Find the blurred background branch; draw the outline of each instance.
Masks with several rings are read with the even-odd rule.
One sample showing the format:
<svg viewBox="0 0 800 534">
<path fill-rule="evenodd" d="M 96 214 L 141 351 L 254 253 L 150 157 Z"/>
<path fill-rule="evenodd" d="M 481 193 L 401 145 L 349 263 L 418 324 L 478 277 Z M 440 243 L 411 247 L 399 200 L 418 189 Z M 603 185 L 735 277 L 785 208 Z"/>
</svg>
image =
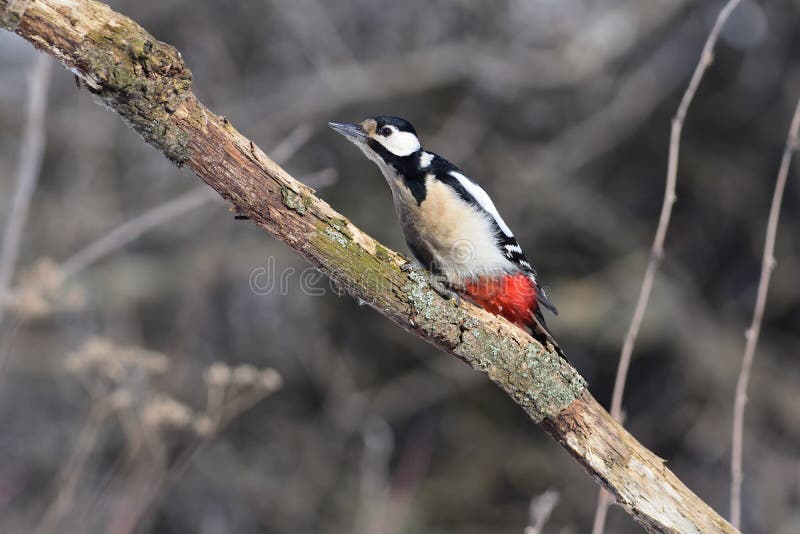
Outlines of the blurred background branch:
<svg viewBox="0 0 800 534">
<path fill-rule="evenodd" d="M 624 339 L 617 369 L 612 396 L 610 412 L 616 421 L 623 422 L 622 404 L 626 383 L 634 348 L 652 293 L 656 276 L 665 254 L 665 242 L 674 205 L 677 199 L 677 178 L 682 130 L 687 114 L 706 71 L 712 65 L 714 49 L 722 29 L 735 8 L 739 5 L 740 0 L 729 0 L 721 10 L 705 42 L 696 67 L 690 79 L 688 86 L 681 99 L 671 124 L 668 160 L 664 194 L 656 231 L 643 280 L 632 318 Z M 601 489 L 592 530 L 593 534 L 600 534 L 604 533 L 610 495 Z"/>
<path fill-rule="evenodd" d="M 0 326 L 1 326 L 10 282 L 17 262 L 23 234 L 27 221 L 32 199 L 41 170 L 45 147 L 45 121 L 51 66 L 50 60 L 44 56 L 39 56 L 31 68 L 28 77 L 28 103 L 26 109 L 26 116 L 16 173 L 16 183 L 10 208 L 7 212 L 0 248 Z"/>
<path fill-rule="evenodd" d="M 200 186 L 172 200 L 155 207 L 112 230 L 72 255 L 61 264 L 60 268 L 65 278 L 73 277 L 101 258 L 113 253 L 146 233 L 164 224 L 185 213 L 202 206 L 208 202 L 219 198 L 214 191 L 205 186 Z M 300 126 L 293 131 L 271 152 L 276 162 L 283 163 L 290 158 L 308 141 L 311 131 L 307 126 Z"/>
<path fill-rule="evenodd" d="M 747 390 L 756 349 L 762 326 L 771 276 L 776 267 L 775 248 L 779 219 L 793 154 L 800 148 L 799 134 L 800 130 L 800 101 L 799 99 L 791 121 L 776 182 L 767 224 L 761 272 L 751 325 L 746 332 L 746 344 L 739 376 L 737 383 L 734 404 L 731 462 L 731 496 L 730 511 L 732 524 L 739 528 L 741 524 L 742 496 L 742 485 L 743 479 L 742 466 L 744 431 L 744 414 L 747 401 Z"/>
</svg>

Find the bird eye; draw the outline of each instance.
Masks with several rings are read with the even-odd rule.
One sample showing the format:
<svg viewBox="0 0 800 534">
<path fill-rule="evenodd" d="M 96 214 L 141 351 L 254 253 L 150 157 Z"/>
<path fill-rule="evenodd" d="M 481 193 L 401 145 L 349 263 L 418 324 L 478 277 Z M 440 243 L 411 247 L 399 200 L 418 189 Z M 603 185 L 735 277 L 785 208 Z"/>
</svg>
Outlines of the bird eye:
<svg viewBox="0 0 800 534">
<path fill-rule="evenodd" d="M 392 133 L 392 129 L 388 127 L 383 127 L 380 131 L 379 133 L 383 136 L 389 137 Z"/>
</svg>

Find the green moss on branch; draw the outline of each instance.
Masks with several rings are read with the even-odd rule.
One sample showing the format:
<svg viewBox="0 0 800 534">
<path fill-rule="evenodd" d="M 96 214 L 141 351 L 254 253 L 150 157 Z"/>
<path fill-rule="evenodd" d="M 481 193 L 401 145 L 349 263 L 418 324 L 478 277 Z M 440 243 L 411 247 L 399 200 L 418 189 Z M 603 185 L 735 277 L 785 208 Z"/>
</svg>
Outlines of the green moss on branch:
<svg viewBox="0 0 800 534">
<path fill-rule="evenodd" d="M 25 11 L 30 3 L 30 0 L 0 0 L 0 26 L 10 31 L 14 32 L 19 24 Z"/>
<path fill-rule="evenodd" d="M 143 136 L 146 141 L 165 153 L 170 160 L 181 166 L 190 158 L 186 148 L 189 134 L 172 123 L 171 116 L 191 94 L 192 75 L 176 48 L 157 40 L 137 24 L 128 19 L 120 18 L 89 31 L 74 58 L 75 67 L 85 81 L 89 90 L 104 100 L 119 113 L 132 128 Z"/>
</svg>

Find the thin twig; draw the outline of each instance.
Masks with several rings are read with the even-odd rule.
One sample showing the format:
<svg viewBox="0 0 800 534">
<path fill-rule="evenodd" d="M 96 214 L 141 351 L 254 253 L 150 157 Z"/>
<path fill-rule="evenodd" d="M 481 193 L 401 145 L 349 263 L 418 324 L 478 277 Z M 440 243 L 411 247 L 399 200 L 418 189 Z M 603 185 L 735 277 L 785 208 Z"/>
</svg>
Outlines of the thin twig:
<svg viewBox="0 0 800 534">
<path fill-rule="evenodd" d="M 414 500 L 418 493 L 428 471 L 435 443 L 435 435 L 431 426 L 422 424 L 408 439 L 405 446 L 399 450 L 398 461 L 391 478 L 384 504 L 382 516 L 372 530 L 376 534 L 397 534 L 415 529 L 409 526 L 412 514 Z"/>
<path fill-rule="evenodd" d="M 277 145 L 272 150 L 270 156 L 274 161 L 280 164 L 284 164 L 289 160 L 310 140 L 313 130 L 309 125 L 301 124 L 293 130 Z"/>
<path fill-rule="evenodd" d="M 524 529 L 524 534 L 542 534 L 544 527 L 548 522 L 553 511 L 560 499 L 560 495 L 557 490 L 550 488 L 541 494 L 532 498 L 529 508 L 529 525 Z"/>
<path fill-rule="evenodd" d="M 648 263 L 632 319 L 625 337 L 618 365 L 612 397 L 610 413 L 618 422 L 622 414 L 622 403 L 627 376 L 633 351 L 650 298 L 656 275 L 664 256 L 664 245 L 676 196 L 676 186 L 682 128 L 689 108 L 705 73 L 713 61 L 713 52 L 720 33 L 726 22 L 741 0 L 728 0 L 719 13 L 702 49 L 701 55 L 671 123 L 668 165 L 664 196 L 657 229 L 652 246 Z M 600 534 L 604 532 L 606 516 L 610 498 L 608 493 L 601 489 L 593 525 L 593 534 Z"/>
<path fill-rule="evenodd" d="M 65 514 L 73 504 L 78 485 L 89 457 L 94 449 L 104 423 L 111 411 L 112 406 L 108 398 L 103 398 L 94 402 L 94 403 L 74 448 L 59 479 L 54 498 L 49 504 L 36 531 L 39 534 L 44 534 L 55 532 L 58 525 Z"/>
<path fill-rule="evenodd" d="M 20 147 L 20 156 L 16 172 L 17 184 L 3 235 L 2 248 L 0 252 L 0 323 L 3 317 L 4 302 L 18 258 L 22 235 L 25 227 L 32 197 L 36 187 L 42 164 L 45 146 L 45 137 L 44 124 L 47 105 L 47 99 L 52 61 L 48 56 L 43 54 L 38 56 L 30 74 L 29 94 L 25 126 Z"/>
<path fill-rule="evenodd" d="M 733 420 L 731 469 L 731 499 L 730 504 L 731 522 L 736 528 L 740 528 L 741 513 L 742 461 L 744 412 L 746 408 L 748 383 L 762 324 L 771 275 L 776 265 L 774 251 L 782 201 L 793 154 L 800 145 L 798 137 L 800 128 L 800 100 L 798 100 L 790 126 L 776 182 L 768 219 L 759 285 L 751 324 L 746 333 L 746 346 L 744 352 L 742 365 L 737 382 Z"/>
<path fill-rule="evenodd" d="M 326 168 L 299 177 L 298 180 L 309 187 L 315 190 L 318 190 L 332 186 L 338 181 L 339 176 L 337 170 L 332 168 Z"/>
<path fill-rule="evenodd" d="M 61 264 L 61 270 L 65 278 L 71 278 L 99 260 L 129 244 L 146 233 L 174 219 L 179 216 L 202 206 L 211 201 L 219 198 L 215 192 L 206 185 L 198 186 L 174 199 L 155 207 L 117 227 L 71 256 Z M 287 162 L 311 137 L 312 129 L 305 125 L 301 125 L 288 134 L 272 151 L 272 158 L 279 163 Z M 317 173 L 310 175 L 322 182 L 316 187 L 323 187 L 332 181 L 328 173 L 319 177 Z"/>
<path fill-rule="evenodd" d="M 125 246 L 151 230 L 160 226 L 182 214 L 192 210 L 218 198 L 214 191 L 206 186 L 199 186 L 174 199 L 155 207 L 117 227 L 71 256 L 60 265 L 65 278 L 73 277 L 100 259 Z"/>
<path fill-rule="evenodd" d="M 364 447 L 361 462 L 361 472 L 356 510 L 355 524 L 352 531 L 359 534 L 374 534 L 380 527 L 380 519 L 384 516 L 390 491 L 390 461 L 395 445 L 395 437 L 389 424 L 382 418 L 374 416 L 366 420 L 361 430 Z"/>
</svg>

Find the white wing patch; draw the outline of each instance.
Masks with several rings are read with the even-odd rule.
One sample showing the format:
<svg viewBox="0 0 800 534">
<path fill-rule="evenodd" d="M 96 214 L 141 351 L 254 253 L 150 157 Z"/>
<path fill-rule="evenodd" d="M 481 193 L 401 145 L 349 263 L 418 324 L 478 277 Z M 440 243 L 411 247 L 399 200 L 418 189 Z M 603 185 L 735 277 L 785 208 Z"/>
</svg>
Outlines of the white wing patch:
<svg viewBox="0 0 800 534">
<path fill-rule="evenodd" d="M 487 193 L 481 187 L 459 172 L 454 171 L 450 171 L 450 175 L 457 179 L 460 184 L 475 200 L 486 212 L 490 214 L 504 234 L 509 237 L 513 237 L 513 233 L 503 220 Z"/>
<path fill-rule="evenodd" d="M 433 154 L 423 151 L 422 151 L 419 158 L 419 163 L 421 170 L 429 167 L 434 158 Z"/>
<path fill-rule="evenodd" d="M 507 244 L 503 246 L 507 251 L 511 252 L 515 252 L 521 254 L 522 254 L 522 250 L 520 246 L 517 244 Z"/>
</svg>

